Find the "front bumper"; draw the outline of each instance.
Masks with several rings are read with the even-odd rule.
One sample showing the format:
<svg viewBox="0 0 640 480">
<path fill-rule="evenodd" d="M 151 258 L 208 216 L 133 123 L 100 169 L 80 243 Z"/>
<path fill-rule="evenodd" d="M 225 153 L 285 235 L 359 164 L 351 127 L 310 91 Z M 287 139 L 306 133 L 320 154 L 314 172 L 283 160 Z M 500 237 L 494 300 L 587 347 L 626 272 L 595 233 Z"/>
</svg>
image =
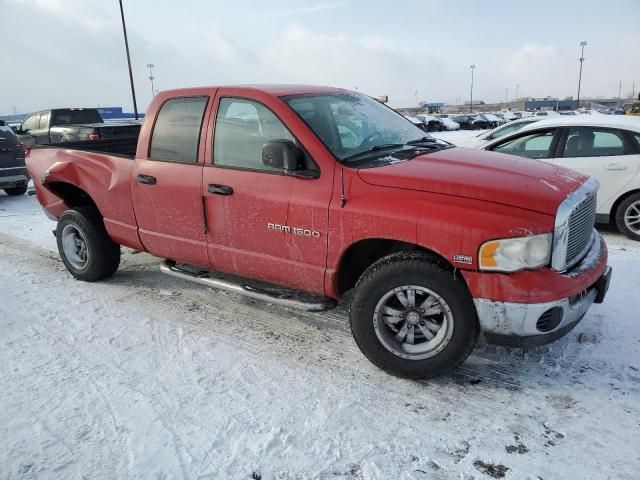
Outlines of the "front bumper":
<svg viewBox="0 0 640 480">
<path fill-rule="evenodd" d="M 542 302 L 520 303 L 479 298 L 474 299 L 480 325 L 487 342 L 495 344 L 511 346 L 534 346 L 551 342 L 567 334 L 584 316 L 593 303 L 602 303 L 609 287 L 612 269 L 605 264 L 599 276 L 585 284 L 581 289 L 562 298 Z M 573 282 L 583 277 L 591 278 L 588 274 L 604 260 L 598 253 L 604 251 L 598 236 L 592 247 L 581 263 L 565 274 L 567 281 Z"/>
</svg>

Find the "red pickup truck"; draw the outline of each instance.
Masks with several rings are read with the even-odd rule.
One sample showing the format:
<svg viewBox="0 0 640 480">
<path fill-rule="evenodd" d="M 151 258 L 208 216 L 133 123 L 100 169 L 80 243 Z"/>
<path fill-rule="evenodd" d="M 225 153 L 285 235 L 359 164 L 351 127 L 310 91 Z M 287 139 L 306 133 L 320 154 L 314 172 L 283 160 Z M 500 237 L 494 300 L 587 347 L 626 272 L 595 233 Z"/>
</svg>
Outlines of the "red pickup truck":
<svg viewBox="0 0 640 480">
<path fill-rule="evenodd" d="M 429 136 L 387 106 L 356 92 L 322 87 L 276 85 L 190 88 L 159 93 L 149 108 L 134 152 L 107 153 L 76 149 L 37 147 L 28 152 L 27 163 L 41 205 L 57 222 L 56 236 L 60 254 L 71 275 L 90 282 L 110 276 L 118 269 L 121 244 L 166 259 L 160 267 L 164 273 L 277 303 L 312 310 L 326 309 L 351 290 L 350 323 L 357 345 L 375 365 L 393 374 L 413 378 L 438 375 L 464 362 L 482 333 L 489 342 L 518 346 L 542 344 L 563 336 L 579 322 L 593 303 L 603 302 L 611 275 L 605 242 L 594 229 L 597 182 L 578 173 L 537 161 L 490 152 L 460 149 Z"/>
</svg>

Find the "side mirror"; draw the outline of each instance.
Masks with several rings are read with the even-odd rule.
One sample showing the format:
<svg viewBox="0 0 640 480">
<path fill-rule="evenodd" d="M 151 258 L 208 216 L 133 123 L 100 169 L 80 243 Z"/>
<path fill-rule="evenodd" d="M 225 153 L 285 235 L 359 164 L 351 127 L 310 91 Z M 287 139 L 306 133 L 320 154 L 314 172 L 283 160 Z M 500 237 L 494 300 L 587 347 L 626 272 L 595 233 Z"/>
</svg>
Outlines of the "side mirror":
<svg viewBox="0 0 640 480">
<path fill-rule="evenodd" d="M 292 172 L 301 168 L 303 157 L 303 151 L 291 141 L 282 139 L 273 140 L 263 145 L 262 150 L 262 161 L 264 165 L 274 168 Z"/>
</svg>

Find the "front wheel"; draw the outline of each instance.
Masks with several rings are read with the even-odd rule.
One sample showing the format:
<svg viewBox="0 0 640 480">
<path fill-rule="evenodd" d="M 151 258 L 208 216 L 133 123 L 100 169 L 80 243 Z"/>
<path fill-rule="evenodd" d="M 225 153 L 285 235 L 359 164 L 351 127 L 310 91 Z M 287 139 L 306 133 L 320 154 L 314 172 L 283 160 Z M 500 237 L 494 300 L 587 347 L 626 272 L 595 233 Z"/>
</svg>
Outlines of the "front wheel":
<svg viewBox="0 0 640 480">
<path fill-rule="evenodd" d="M 65 211 L 59 218 L 56 231 L 56 236 L 59 253 L 68 271 L 77 279 L 92 282 L 111 276 L 118 268 L 120 260 L 120 246 L 112 241 L 107 232 L 99 212 L 94 207 L 78 207 L 74 209 Z"/>
<path fill-rule="evenodd" d="M 634 193 L 625 199 L 618 207 L 616 211 L 616 225 L 620 232 L 624 234 L 631 239 L 640 241 L 640 193 Z"/>
<path fill-rule="evenodd" d="M 448 271 L 423 254 L 399 253 L 386 257 L 372 265 L 363 275 L 357 283 L 350 310 L 351 329 L 357 345 L 366 357 L 378 367 L 396 376 L 407 378 L 425 378 L 443 374 L 458 366 L 469 356 L 476 344 L 479 333 L 476 311 L 470 295 L 465 286 Z"/>
</svg>

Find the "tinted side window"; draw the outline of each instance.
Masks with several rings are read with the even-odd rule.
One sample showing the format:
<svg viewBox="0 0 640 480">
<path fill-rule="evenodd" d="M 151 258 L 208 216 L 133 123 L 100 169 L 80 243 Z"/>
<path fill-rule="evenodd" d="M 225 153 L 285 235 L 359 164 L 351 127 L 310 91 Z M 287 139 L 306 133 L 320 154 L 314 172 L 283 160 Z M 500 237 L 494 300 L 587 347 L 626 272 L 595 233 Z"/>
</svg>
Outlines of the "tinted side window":
<svg viewBox="0 0 640 480">
<path fill-rule="evenodd" d="M 295 138 L 273 112 L 260 103 L 249 100 L 236 98 L 222 98 L 219 105 L 214 136 L 214 165 L 270 171 L 282 171 L 262 164 L 262 148 L 264 144 L 274 140 L 289 140 L 295 142 Z"/>
<path fill-rule="evenodd" d="M 155 160 L 162 160 L 189 163 L 197 163 L 198 150 L 201 127 L 208 97 L 186 97 L 170 99 L 162 105 L 154 126 L 151 141 L 149 157 Z"/>
<path fill-rule="evenodd" d="M 99 113 L 94 109 L 57 109 L 52 111 L 52 119 L 51 126 L 76 124 L 95 123 L 102 123 L 102 119 Z"/>
<path fill-rule="evenodd" d="M 23 122 L 22 127 L 24 131 L 36 129 L 38 128 L 38 122 L 39 114 L 35 114 L 30 116 Z"/>
<path fill-rule="evenodd" d="M 501 144 L 493 148 L 494 151 L 504 153 L 531 158 L 547 158 L 551 144 L 553 139 L 554 131 L 546 131 L 542 132 L 537 132 L 521 136 Z"/>
<path fill-rule="evenodd" d="M 570 129 L 563 152 L 563 157 L 577 157 L 608 156 L 623 155 L 625 152 L 623 135 L 619 130 L 611 129 L 602 129 L 583 127 L 575 127 Z"/>
</svg>

